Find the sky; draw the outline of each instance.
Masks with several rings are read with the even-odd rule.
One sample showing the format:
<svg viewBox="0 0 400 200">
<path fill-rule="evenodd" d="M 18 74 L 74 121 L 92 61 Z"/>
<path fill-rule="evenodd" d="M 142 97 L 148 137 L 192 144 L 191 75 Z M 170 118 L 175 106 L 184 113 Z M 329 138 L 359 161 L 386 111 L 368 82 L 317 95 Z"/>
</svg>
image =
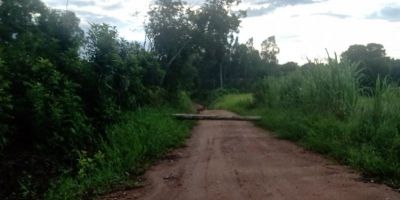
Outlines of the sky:
<svg viewBox="0 0 400 200">
<path fill-rule="evenodd" d="M 255 48 L 260 49 L 262 41 L 270 36 L 275 36 L 277 44 L 280 49 L 278 59 L 281 64 L 292 61 L 302 64 L 306 63 L 308 59 L 312 60 L 316 59 L 323 60 L 327 57 L 325 48 L 332 56 L 335 52 L 339 55 L 353 44 L 379 43 L 384 45 L 388 56 L 400 59 L 400 0 L 242 0 L 241 4 L 235 9 L 247 10 L 247 17 L 242 20 L 239 36 L 239 41 L 245 43 L 249 38 L 254 37 Z M 81 27 L 86 30 L 90 23 L 100 23 L 104 22 L 117 27 L 121 36 L 128 40 L 143 41 L 145 37 L 143 26 L 146 20 L 146 14 L 153 0 L 69 0 L 68 10 L 75 12 L 81 20 Z M 66 9 L 66 0 L 43 0 L 51 8 Z M 197 6 L 202 4 L 204 0 L 187 0 L 189 6 Z"/>
</svg>

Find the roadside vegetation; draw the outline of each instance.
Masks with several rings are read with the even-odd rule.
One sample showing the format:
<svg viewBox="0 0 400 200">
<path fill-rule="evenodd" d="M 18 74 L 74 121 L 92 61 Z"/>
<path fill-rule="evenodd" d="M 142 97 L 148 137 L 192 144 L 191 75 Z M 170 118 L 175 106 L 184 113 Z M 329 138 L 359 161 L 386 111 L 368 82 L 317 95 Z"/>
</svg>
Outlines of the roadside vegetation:
<svg viewBox="0 0 400 200">
<path fill-rule="evenodd" d="M 315 150 L 330 154 L 359 169 L 369 176 L 383 179 L 393 184 L 399 184 L 399 114 L 400 104 L 397 84 L 400 80 L 400 60 L 388 57 L 383 46 L 379 44 L 353 45 L 342 55 L 343 63 L 331 59 L 329 64 L 310 63 L 300 66 L 294 62 L 279 64 L 277 57 L 279 50 L 275 36 L 269 36 L 260 44 L 254 44 L 253 37 L 241 44 L 238 35 L 241 22 L 247 13 L 236 9 L 241 0 L 205 0 L 201 6 L 190 7 L 182 0 L 156 0 L 150 8 L 144 28 L 146 40 L 142 42 L 129 41 L 119 36 L 118 29 L 111 24 L 92 23 L 83 30 L 79 19 L 74 12 L 50 8 L 40 0 L 0 0 L 0 199 L 89 199 L 114 188 L 137 185 L 136 179 L 154 159 L 159 158 L 171 149 L 180 146 L 188 134 L 190 124 L 173 120 L 169 114 L 176 112 L 191 112 L 192 99 L 205 104 L 222 95 L 235 93 L 222 99 L 214 105 L 240 112 L 259 112 L 263 117 L 262 125 L 278 131 L 282 137 L 297 140 Z"/>
<path fill-rule="evenodd" d="M 84 151 L 79 152 L 77 174 L 66 173 L 53 183 L 45 195 L 45 199 L 53 200 L 60 199 L 78 199 L 82 198 L 89 199 L 119 187 L 119 189 L 129 187 L 138 187 L 141 183 L 134 178 L 143 173 L 153 161 L 162 157 L 168 151 L 182 146 L 190 131 L 190 123 L 179 122 L 171 117 L 171 113 L 177 111 L 166 107 L 159 107 L 157 108 L 142 108 L 136 111 L 125 113 L 119 122 L 109 127 L 106 131 L 106 136 L 95 154 L 91 157 Z"/>
<path fill-rule="evenodd" d="M 363 71 L 357 65 L 330 59 L 329 64 L 315 64 L 311 67 L 300 68 L 286 75 L 277 77 L 269 77 L 259 83 L 255 86 L 252 94 L 230 94 L 221 97 L 214 102 L 215 107 L 234 111 L 243 114 L 255 114 L 263 117 L 259 123 L 261 126 L 274 131 L 281 138 L 292 140 L 310 149 L 330 156 L 361 171 L 366 178 L 378 181 L 382 181 L 394 187 L 400 187 L 400 114 L 400 100 L 400 91 L 396 83 L 392 82 L 387 78 L 378 76 L 373 88 L 363 87 Z"/>
<path fill-rule="evenodd" d="M 144 27 L 146 34 L 146 43 L 128 41 L 119 36 L 117 28 L 110 24 L 92 23 L 83 30 L 78 17 L 71 11 L 52 9 L 39 0 L 1 0 L 0 5 L 0 192 L 0 199 L 75 199 L 90 198 L 119 186 L 134 185 L 137 176 L 145 170 L 147 165 L 171 149 L 182 144 L 189 131 L 190 124 L 176 121 L 169 116 L 175 112 L 191 112 L 191 98 L 206 99 L 210 91 L 220 88 L 250 85 L 250 79 L 260 79 L 274 63 L 261 59 L 251 40 L 246 44 L 240 44 L 236 36 L 241 20 L 245 13 L 232 10 L 233 6 L 241 2 L 236 0 L 207 1 L 199 8 L 188 8 L 184 2 L 179 0 L 156 0 L 147 14 L 148 20 Z M 276 46 L 272 36 L 264 45 Z M 247 62 L 242 62 L 238 57 L 249 58 Z M 245 79 L 239 77 L 245 71 Z M 267 58 L 274 59 L 274 53 Z"/>
</svg>

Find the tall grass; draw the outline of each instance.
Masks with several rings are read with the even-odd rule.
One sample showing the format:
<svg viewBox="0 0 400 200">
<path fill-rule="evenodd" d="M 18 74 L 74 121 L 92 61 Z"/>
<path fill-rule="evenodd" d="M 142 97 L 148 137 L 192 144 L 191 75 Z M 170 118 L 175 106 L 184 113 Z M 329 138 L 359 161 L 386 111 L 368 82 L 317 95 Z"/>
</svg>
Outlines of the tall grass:
<svg viewBox="0 0 400 200">
<path fill-rule="evenodd" d="M 329 65 L 320 64 L 313 68 L 298 70 L 288 75 L 279 77 L 268 77 L 258 85 L 255 95 L 256 102 L 263 103 L 271 107 L 280 106 L 294 106 L 301 105 L 303 109 L 312 110 L 328 110 L 340 117 L 344 117 L 351 114 L 357 103 L 360 92 L 359 82 L 360 74 L 355 64 L 342 63 L 332 60 Z"/>
<path fill-rule="evenodd" d="M 126 113 L 122 120 L 118 123 L 108 128 L 106 137 L 102 143 L 100 150 L 94 155 L 89 156 L 85 152 L 81 152 L 81 156 L 77 172 L 67 172 L 64 176 L 53 182 L 52 186 L 46 194 L 44 199 L 73 199 L 92 198 L 97 195 L 108 191 L 118 185 L 129 185 L 134 186 L 137 184 L 133 178 L 142 173 L 152 161 L 162 156 L 167 151 L 182 145 L 189 132 L 190 124 L 176 121 L 170 115 L 174 110 L 164 107 L 159 108 L 144 108 L 134 112 Z"/>
<path fill-rule="evenodd" d="M 275 130 L 280 137 L 297 141 L 301 144 L 318 152 L 324 153 L 334 157 L 341 162 L 348 164 L 359 170 L 367 177 L 383 181 L 394 186 L 400 186 L 400 91 L 398 87 L 392 84 L 385 78 L 377 78 L 375 88 L 360 88 L 360 83 L 362 76 L 356 65 L 344 62 L 340 63 L 332 59 L 329 64 L 319 64 L 312 68 L 300 69 L 286 76 L 274 77 L 269 77 L 258 84 L 254 91 L 254 105 L 241 103 L 234 105 L 230 102 L 236 97 L 228 96 L 220 98 L 217 105 L 221 108 L 225 108 L 244 113 L 258 114 L 263 117 L 259 125 Z"/>
</svg>

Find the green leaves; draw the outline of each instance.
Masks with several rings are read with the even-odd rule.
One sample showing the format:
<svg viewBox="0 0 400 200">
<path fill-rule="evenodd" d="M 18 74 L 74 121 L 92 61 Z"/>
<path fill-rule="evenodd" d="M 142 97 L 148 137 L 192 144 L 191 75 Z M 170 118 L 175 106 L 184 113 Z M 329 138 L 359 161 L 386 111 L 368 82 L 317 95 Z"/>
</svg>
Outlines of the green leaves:
<svg viewBox="0 0 400 200">
<path fill-rule="evenodd" d="M 113 185 L 127 184 L 128 181 L 134 181 L 131 177 L 140 174 L 157 158 L 159 158 L 171 149 L 181 146 L 188 135 L 190 124 L 177 121 L 169 115 L 175 111 L 165 107 L 150 108 L 146 107 L 133 112 L 127 112 L 123 114 L 120 122 L 108 127 L 106 135 L 98 151 L 91 154 L 85 151 L 80 151 L 77 165 L 78 170 L 76 174 L 72 173 L 68 173 L 58 179 L 47 192 L 44 199 L 74 199 L 82 199 L 91 198 L 95 196 L 111 190 Z"/>
<path fill-rule="evenodd" d="M 63 153 L 68 155 L 71 148 L 82 148 L 81 144 L 85 144 L 91 131 L 90 125 L 87 124 L 87 120 L 82 108 L 81 99 L 76 94 L 75 90 L 77 85 L 68 80 L 46 59 L 39 58 L 32 68 L 32 78 L 28 84 L 26 96 L 32 107 L 32 122 L 33 142 L 42 144 L 50 148 L 54 148 Z"/>
<path fill-rule="evenodd" d="M 342 59 L 351 62 L 355 63 L 359 63 L 359 67 L 364 75 L 361 83 L 364 87 L 368 87 L 372 89 L 375 85 L 375 81 L 379 76 L 383 77 L 389 75 L 389 64 L 387 56 L 386 58 L 386 53 L 383 45 L 374 43 L 370 43 L 365 46 L 363 45 L 353 45 L 348 48 L 348 50 L 342 53 Z"/>
<path fill-rule="evenodd" d="M 11 111 L 12 113 L 13 108 L 12 101 L 12 97 L 9 90 L 10 88 L 10 84 L 8 68 L 5 66 L 3 60 L 2 61 L 0 57 L 0 156 L 1 154 L 3 149 L 7 143 L 9 137 L 11 133 L 10 127 L 9 123 L 12 118 Z"/>
<path fill-rule="evenodd" d="M 261 45 L 261 49 L 262 49 L 260 54 L 264 62 L 276 64 L 278 63 L 277 56 L 277 55 L 279 52 L 280 51 L 276 43 L 276 41 L 275 36 L 272 36 L 263 41 Z"/>
<path fill-rule="evenodd" d="M 88 59 L 90 67 L 90 73 L 88 78 L 94 79 L 95 85 L 91 85 L 88 89 L 92 95 L 96 93 L 95 99 L 85 96 L 85 99 L 90 99 L 91 106 L 95 105 L 94 108 L 94 117 L 100 119 L 100 123 L 109 123 L 116 120 L 119 112 L 128 109 L 133 109 L 141 105 L 151 103 L 148 98 L 153 89 L 158 89 L 163 72 L 160 68 L 160 66 L 153 53 L 146 52 L 138 43 L 129 42 L 119 37 L 115 27 L 104 24 L 93 24 L 86 39 L 86 55 Z"/>
<path fill-rule="evenodd" d="M 21 0 L 17 1 L 11 0 L 3 0 L 0 6 L 0 18 L 1 16 L 0 25 L 0 41 L 11 41 L 17 38 L 21 34 L 27 31 L 36 31 L 36 28 L 35 28 L 37 20 L 35 18 L 39 17 L 46 12 L 46 8 L 43 3 L 39 0 Z"/>
</svg>

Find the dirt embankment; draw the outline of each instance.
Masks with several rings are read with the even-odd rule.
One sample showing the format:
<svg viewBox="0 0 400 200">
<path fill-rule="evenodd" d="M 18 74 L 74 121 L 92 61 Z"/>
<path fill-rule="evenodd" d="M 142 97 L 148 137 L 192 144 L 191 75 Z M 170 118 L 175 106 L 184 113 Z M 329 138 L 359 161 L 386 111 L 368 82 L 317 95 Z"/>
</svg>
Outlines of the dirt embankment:
<svg viewBox="0 0 400 200">
<path fill-rule="evenodd" d="M 266 199 L 309 200 L 400 200 L 400 194 L 386 186 L 378 184 L 362 182 L 359 175 L 346 167 L 340 166 L 314 153 L 305 150 L 287 141 L 277 139 L 249 122 L 233 121 L 200 121 L 193 131 L 192 137 L 188 140 L 186 148 L 177 150 L 167 156 L 165 160 L 154 166 L 146 173 L 145 187 L 129 191 L 117 192 L 102 198 L 105 199 L 128 199 L 161 200 L 243 200 L 249 199 L 262 200 Z M 232 115 L 225 111 L 204 111 L 204 114 L 221 114 Z"/>
</svg>

